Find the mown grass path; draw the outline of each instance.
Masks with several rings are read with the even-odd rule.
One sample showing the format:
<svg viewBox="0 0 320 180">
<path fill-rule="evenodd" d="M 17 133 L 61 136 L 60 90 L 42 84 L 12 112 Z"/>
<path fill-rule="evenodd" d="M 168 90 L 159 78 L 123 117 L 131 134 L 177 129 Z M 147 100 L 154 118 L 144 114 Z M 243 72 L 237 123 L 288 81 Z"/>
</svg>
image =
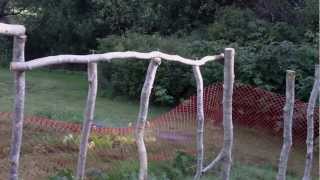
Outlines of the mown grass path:
<svg viewBox="0 0 320 180">
<path fill-rule="evenodd" d="M 38 71 L 27 72 L 26 75 L 27 82 L 26 91 L 26 114 L 31 115 L 42 116 L 54 119 L 76 122 L 82 122 L 85 103 L 87 92 L 87 77 L 85 72 L 72 72 L 56 70 L 36 70 Z M 96 120 L 98 124 L 109 126 L 126 126 L 130 122 L 135 122 L 137 117 L 139 105 L 138 101 L 129 100 L 119 97 L 110 98 L 98 96 L 96 104 Z M 8 69 L 9 68 L 0 68 L 0 112 L 12 112 L 13 94 L 13 82 L 12 75 Z M 154 117 L 166 112 L 169 108 L 150 106 L 150 117 Z"/>
</svg>

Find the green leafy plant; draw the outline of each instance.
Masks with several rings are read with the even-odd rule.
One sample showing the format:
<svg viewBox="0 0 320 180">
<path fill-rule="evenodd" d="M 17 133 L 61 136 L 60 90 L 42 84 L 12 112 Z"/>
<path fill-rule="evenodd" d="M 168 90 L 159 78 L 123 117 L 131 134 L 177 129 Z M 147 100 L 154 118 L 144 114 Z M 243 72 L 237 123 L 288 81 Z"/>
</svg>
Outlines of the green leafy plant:
<svg viewBox="0 0 320 180">
<path fill-rule="evenodd" d="M 75 178 L 72 172 L 72 170 L 68 169 L 64 169 L 59 171 L 57 171 L 59 172 L 55 175 L 49 177 L 49 180 L 74 180 Z"/>
</svg>

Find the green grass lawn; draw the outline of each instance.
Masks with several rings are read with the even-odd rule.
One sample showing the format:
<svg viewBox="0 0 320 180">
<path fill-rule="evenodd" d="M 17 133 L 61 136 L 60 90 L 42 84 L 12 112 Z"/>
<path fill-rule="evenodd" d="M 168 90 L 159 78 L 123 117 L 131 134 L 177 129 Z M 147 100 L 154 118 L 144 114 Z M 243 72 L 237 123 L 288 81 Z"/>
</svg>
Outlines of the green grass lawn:
<svg viewBox="0 0 320 180">
<path fill-rule="evenodd" d="M 27 72 L 26 77 L 27 81 L 26 90 L 26 107 L 25 105 L 26 114 L 33 115 L 43 116 L 54 119 L 77 122 L 81 122 L 87 94 L 87 76 L 85 72 L 72 72 L 57 70 L 38 70 Z M 128 124 L 128 122 L 135 122 L 137 117 L 140 102 L 127 100 L 123 98 L 113 98 L 99 97 L 98 95 L 96 105 L 96 116 L 95 118 L 97 122 L 107 126 L 124 126 Z M 13 80 L 12 73 L 6 68 L 0 68 L 0 112 L 5 111 L 12 111 L 13 95 Z M 154 117 L 166 112 L 169 108 L 150 106 L 150 117 Z"/>
</svg>

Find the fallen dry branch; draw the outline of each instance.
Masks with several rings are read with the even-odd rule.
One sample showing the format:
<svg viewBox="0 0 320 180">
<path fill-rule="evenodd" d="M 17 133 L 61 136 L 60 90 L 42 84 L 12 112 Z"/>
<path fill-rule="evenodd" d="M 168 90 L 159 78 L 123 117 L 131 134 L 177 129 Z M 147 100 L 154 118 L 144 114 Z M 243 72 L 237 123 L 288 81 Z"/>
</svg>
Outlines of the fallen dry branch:
<svg viewBox="0 0 320 180">
<path fill-rule="evenodd" d="M 41 58 L 36 59 L 26 62 L 12 62 L 10 69 L 13 70 L 17 70 L 24 71 L 47 66 L 52 65 L 68 63 L 82 63 L 86 64 L 95 62 L 104 61 L 110 61 L 113 59 L 139 59 L 148 60 L 158 58 L 170 61 L 180 62 L 189 65 L 194 65 L 199 66 L 203 65 L 208 62 L 218 60 L 223 58 L 224 56 L 223 54 L 212 56 L 207 56 L 197 61 L 190 59 L 184 58 L 180 56 L 176 55 L 171 55 L 156 51 L 151 52 L 147 53 L 143 53 L 131 51 L 124 52 L 113 52 L 102 54 L 78 55 L 62 55 L 52 56 Z"/>
</svg>

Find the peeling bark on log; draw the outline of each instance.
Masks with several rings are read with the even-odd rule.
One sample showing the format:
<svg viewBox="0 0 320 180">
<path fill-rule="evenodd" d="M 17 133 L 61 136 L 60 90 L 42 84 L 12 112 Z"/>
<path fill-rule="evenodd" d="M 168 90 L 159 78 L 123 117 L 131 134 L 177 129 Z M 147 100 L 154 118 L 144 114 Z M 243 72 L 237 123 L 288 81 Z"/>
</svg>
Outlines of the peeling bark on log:
<svg viewBox="0 0 320 180">
<path fill-rule="evenodd" d="M 24 35 L 26 30 L 24 26 L 20 25 L 14 25 L 10 24 L 0 23 L 0 34 L 9 35 L 20 36 Z"/>
<path fill-rule="evenodd" d="M 147 180 L 148 178 L 148 168 L 147 153 L 144 141 L 144 133 L 147 117 L 149 105 L 149 100 L 154 81 L 156 74 L 157 69 L 161 62 L 161 58 L 156 58 L 151 60 L 149 64 L 145 81 L 141 92 L 139 113 L 137 121 L 135 134 L 137 147 L 138 147 L 139 160 L 140 164 L 139 175 L 139 180 Z"/>
<path fill-rule="evenodd" d="M 97 63 L 91 63 L 89 64 L 88 65 L 88 82 L 89 84 L 88 93 L 85 111 L 84 116 L 84 122 L 82 127 L 81 140 L 79 150 L 76 179 L 79 180 L 83 180 L 85 177 L 85 171 L 86 159 L 88 148 L 88 142 L 90 134 L 92 124 L 94 117 L 95 106 L 97 91 L 98 82 L 97 73 Z"/>
<path fill-rule="evenodd" d="M 307 137 L 306 141 L 307 149 L 305 167 L 304 173 L 303 180 L 311 180 L 311 174 L 313 158 L 314 135 L 314 110 L 317 98 L 318 98 L 318 94 L 320 93 L 320 65 L 316 65 L 315 68 L 315 80 L 308 103 L 307 112 Z"/>
<path fill-rule="evenodd" d="M 202 173 L 203 166 L 204 150 L 203 138 L 204 130 L 204 116 L 203 97 L 203 81 L 201 73 L 200 68 L 199 66 L 193 66 L 193 70 L 196 81 L 197 87 L 197 167 L 196 174 L 194 178 L 194 180 L 200 180 Z"/>
<path fill-rule="evenodd" d="M 295 71 L 286 70 L 286 101 L 285 105 L 283 109 L 284 124 L 283 131 L 283 144 L 282 149 L 280 155 L 278 167 L 278 173 L 276 179 L 279 180 L 285 180 L 286 176 L 287 164 L 292 144 L 292 122 L 294 106 L 295 94 Z"/>
<path fill-rule="evenodd" d="M 15 71 L 14 73 L 15 87 L 15 91 L 14 112 L 12 122 L 12 135 L 11 139 L 10 160 L 10 180 L 18 180 L 19 176 L 19 164 L 21 145 L 22 141 L 23 127 L 24 111 L 25 89 L 25 72 Z M 26 39 L 26 36 L 14 36 L 13 59 L 14 62 L 25 62 L 24 51 Z"/>
<path fill-rule="evenodd" d="M 20 70 L 24 71 L 47 66 L 51 65 L 67 63 L 82 63 L 86 64 L 94 62 L 103 61 L 110 61 L 113 59 L 141 59 L 148 60 L 158 58 L 170 61 L 180 62 L 189 65 L 195 65 L 199 66 L 203 65 L 208 62 L 218 60 L 223 58 L 224 56 L 223 54 L 212 56 L 208 56 L 204 57 L 198 61 L 191 59 L 184 58 L 177 55 L 171 55 L 156 51 L 151 52 L 147 53 L 143 53 L 131 51 L 125 52 L 113 52 L 102 54 L 78 55 L 65 55 L 51 56 L 32 60 L 24 63 L 12 62 L 10 68 L 12 70 Z"/>
<path fill-rule="evenodd" d="M 222 149 L 216 158 L 206 167 L 202 171 L 203 173 L 206 172 L 221 162 L 223 167 L 222 172 L 222 180 L 228 180 L 230 177 L 230 173 L 232 161 L 233 134 L 232 110 L 232 100 L 234 80 L 234 58 L 235 52 L 233 48 L 226 48 L 224 54 L 225 55 L 224 59 L 224 82 L 223 89 L 224 87 L 223 96 L 223 120 L 224 136 L 224 140 Z"/>
</svg>

